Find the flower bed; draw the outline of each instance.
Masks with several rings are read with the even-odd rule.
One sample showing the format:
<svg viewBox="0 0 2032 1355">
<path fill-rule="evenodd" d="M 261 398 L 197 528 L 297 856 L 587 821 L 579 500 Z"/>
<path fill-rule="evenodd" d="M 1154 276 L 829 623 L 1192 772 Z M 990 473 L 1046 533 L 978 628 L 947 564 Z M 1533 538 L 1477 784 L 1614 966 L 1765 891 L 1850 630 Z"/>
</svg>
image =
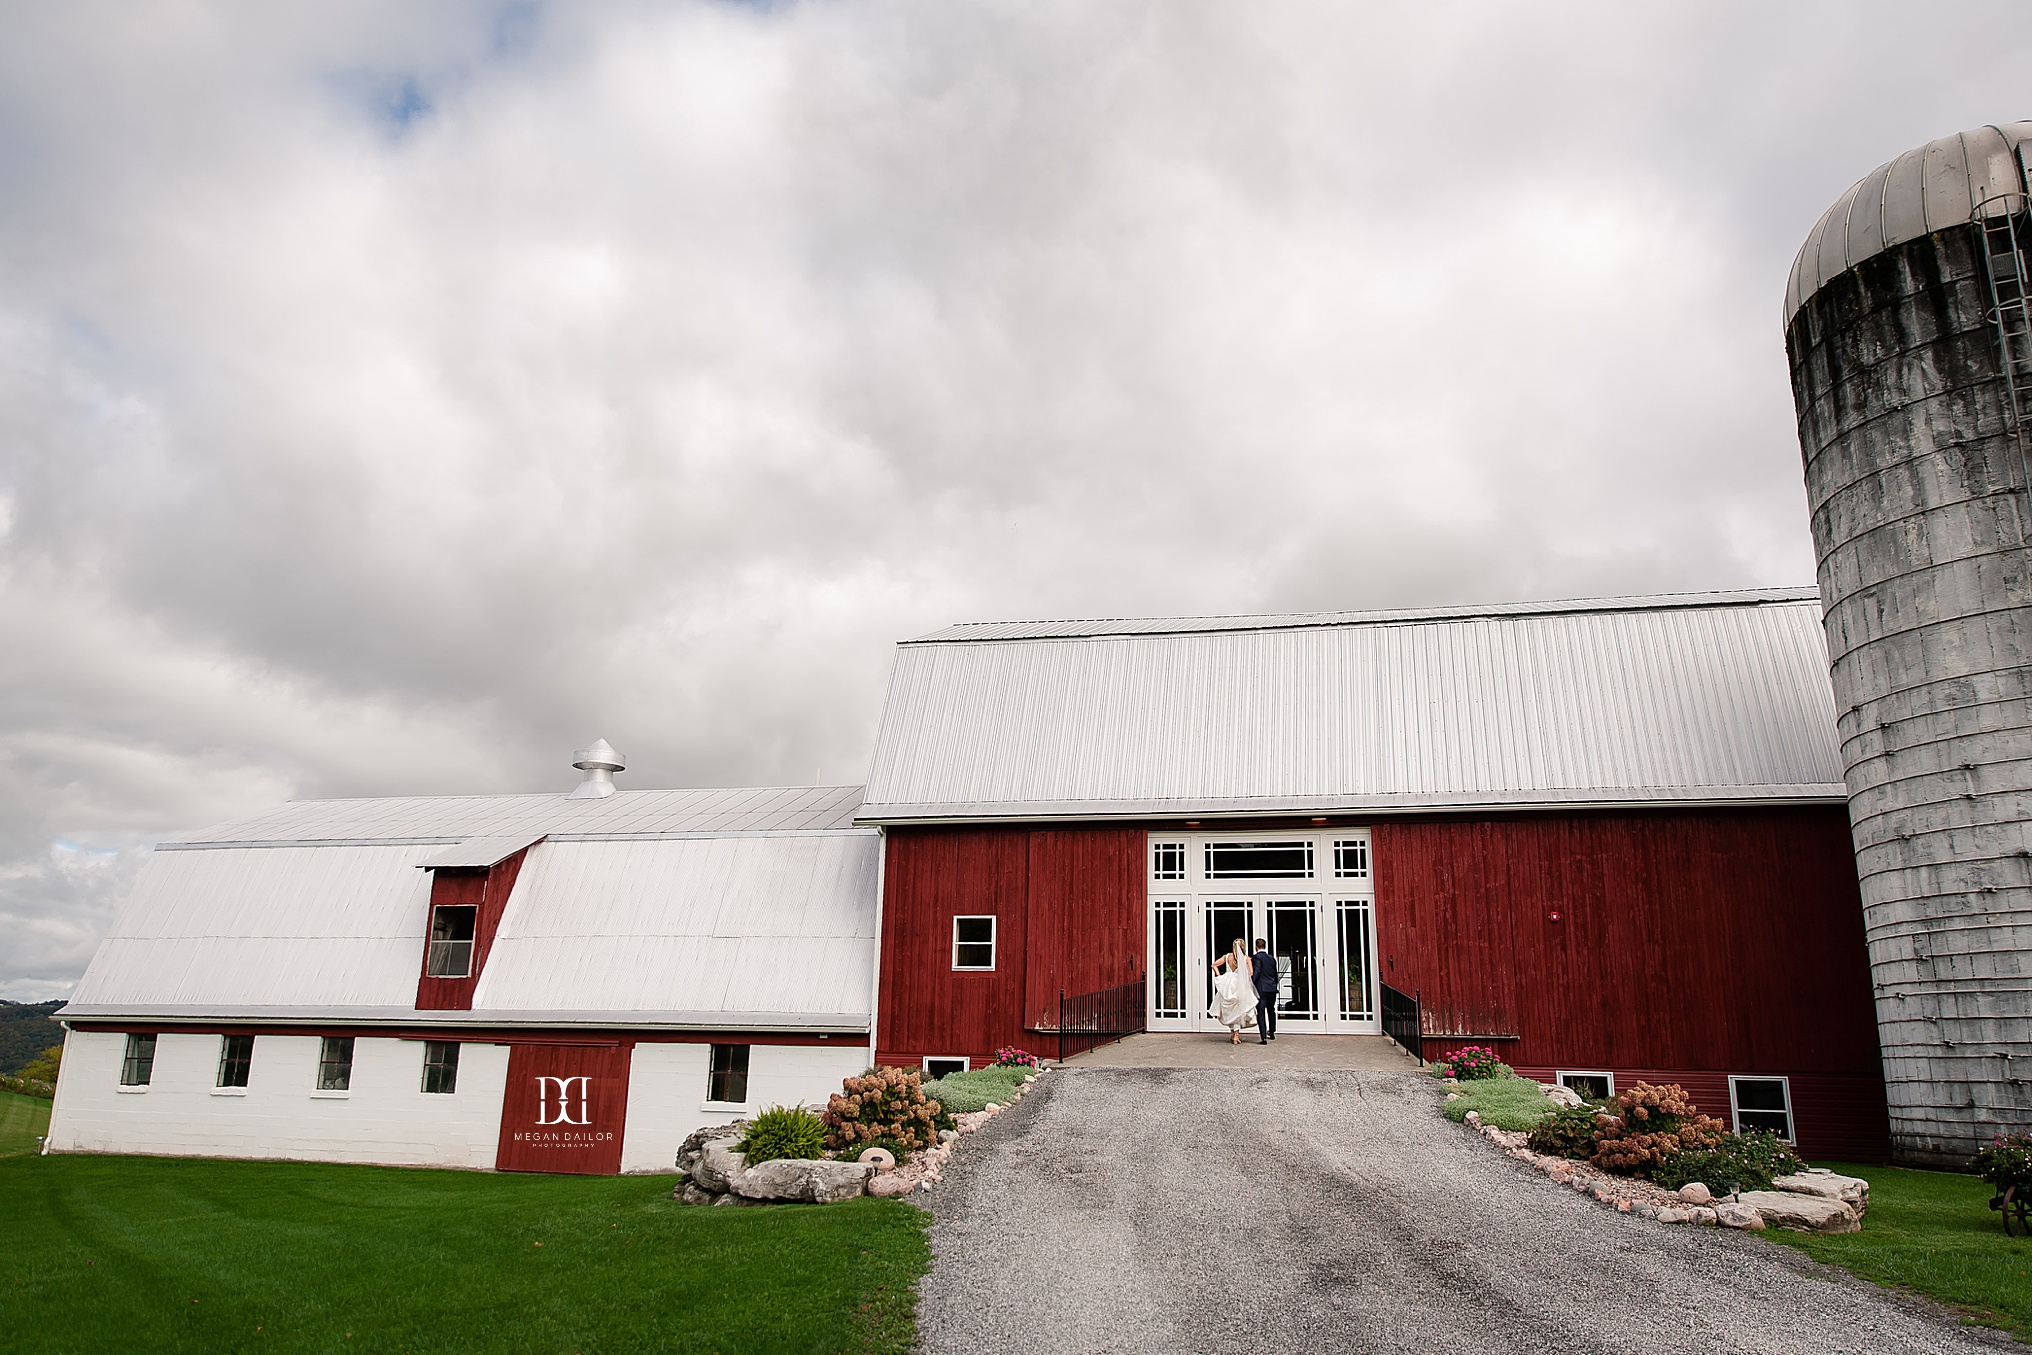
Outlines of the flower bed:
<svg viewBox="0 0 2032 1355">
<path fill-rule="evenodd" d="M 975 1113 L 983 1110 L 990 1104 L 1006 1104 L 1014 1098 L 1018 1090 L 1037 1070 L 1029 1067 L 995 1065 L 953 1074 L 924 1086 L 925 1095 L 940 1102 L 950 1114 Z"/>
</svg>

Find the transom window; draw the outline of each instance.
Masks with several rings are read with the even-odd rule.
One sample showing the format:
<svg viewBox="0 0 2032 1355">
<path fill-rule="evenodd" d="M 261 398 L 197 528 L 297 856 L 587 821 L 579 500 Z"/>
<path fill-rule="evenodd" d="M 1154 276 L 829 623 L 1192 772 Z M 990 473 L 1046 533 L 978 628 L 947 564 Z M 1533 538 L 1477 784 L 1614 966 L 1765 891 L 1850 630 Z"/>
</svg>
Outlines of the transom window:
<svg viewBox="0 0 2032 1355">
<path fill-rule="evenodd" d="M 223 1035 L 216 1085 L 222 1088 L 245 1088 L 248 1084 L 255 1036 L 250 1035 Z"/>
<path fill-rule="evenodd" d="M 716 1044 L 711 1046 L 709 1081 L 707 1099 L 712 1102 L 733 1105 L 745 1105 L 747 1101 L 751 1046 L 747 1045 Z"/>
<path fill-rule="evenodd" d="M 323 1091 L 349 1091 L 354 1049 L 354 1037 L 323 1037 L 321 1041 L 317 1088 Z"/>
<path fill-rule="evenodd" d="M 456 1090 L 460 1043 L 448 1041 L 426 1041 L 421 1086 L 422 1092 L 429 1094 L 454 1094 Z"/>
<path fill-rule="evenodd" d="M 1795 1141 L 1789 1098 L 1789 1079 L 1784 1077 L 1760 1077 L 1730 1076 L 1730 1090 L 1735 1133 L 1740 1134 L 1748 1130 L 1767 1130 L 1786 1142 Z"/>
<path fill-rule="evenodd" d="M 124 1086 L 148 1086 L 152 1078 L 152 1066 L 155 1055 L 157 1040 L 156 1034 L 127 1034 L 121 1072 L 120 1083 Z"/>
<path fill-rule="evenodd" d="M 987 971 L 995 969 L 995 944 L 996 918 L 992 915 L 978 916 L 957 916 L 954 920 L 953 945 L 953 969 Z"/>
<path fill-rule="evenodd" d="M 1153 842 L 1152 847 L 1152 878 L 1158 880 L 1182 880 L 1186 878 L 1187 855 L 1186 844 L 1182 842 Z"/>
<path fill-rule="evenodd" d="M 1361 840 L 1339 840 L 1334 843 L 1334 874 L 1336 878 L 1367 878 L 1369 874 L 1368 842 Z"/>
<path fill-rule="evenodd" d="M 426 976 L 462 978 L 470 976 L 477 909 L 474 905 L 439 905 L 433 909 L 431 930 L 426 959 Z"/>
<path fill-rule="evenodd" d="M 1205 851 L 1206 877 L 1210 880 L 1251 878 L 1272 879 L 1312 878 L 1314 874 L 1314 850 L 1311 840 L 1292 841 L 1216 842 L 1207 844 Z"/>
</svg>

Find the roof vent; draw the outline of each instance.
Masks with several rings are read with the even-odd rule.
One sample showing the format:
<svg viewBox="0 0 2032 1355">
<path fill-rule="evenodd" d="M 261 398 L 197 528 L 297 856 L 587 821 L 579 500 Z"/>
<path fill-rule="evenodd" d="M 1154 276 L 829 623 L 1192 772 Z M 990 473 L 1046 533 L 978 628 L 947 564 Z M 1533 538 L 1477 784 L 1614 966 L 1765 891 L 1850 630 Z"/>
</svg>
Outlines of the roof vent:
<svg viewBox="0 0 2032 1355">
<path fill-rule="evenodd" d="M 568 796 L 573 799 L 600 798 L 615 794 L 618 788 L 613 782 L 613 774 L 625 768 L 625 758 L 603 739 L 597 739 L 591 747 L 576 751 L 573 766 L 586 772 L 584 779 Z"/>
</svg>

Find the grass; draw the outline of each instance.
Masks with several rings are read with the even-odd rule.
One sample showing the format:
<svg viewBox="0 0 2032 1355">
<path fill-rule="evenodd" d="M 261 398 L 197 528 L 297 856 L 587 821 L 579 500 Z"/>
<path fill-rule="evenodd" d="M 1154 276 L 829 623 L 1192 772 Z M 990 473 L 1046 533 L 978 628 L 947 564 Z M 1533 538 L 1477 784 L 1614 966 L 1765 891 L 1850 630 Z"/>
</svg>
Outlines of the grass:
<svg viewBox="0 0 2032 1355">
<path fill-rule="evenodd" d="M 37 1139 L 46 1133 L 50 1118 L 52 1102 L 44 1099 L 0 1091 L 0 1157 L 36 1153 Z"/>
<path fill-rule="evenodd" d="M 1036 1072 L 1032 1068 L 992 1066 L 953 1074 L 924 1086 L 925 1096 L 938 1100 L 949 1113 L 969 1113 L 983 1110 L 988 1103 L 1007 1104 L 1024 1078 Z"/>
<path fill-rule="evenodd" d="M 2022 1340 L 2032 1336 L 2032 1241 L 2007 1236 L 1998 1215 L 1987 1207 L 1993 1188 L 1979 1178 L 1955 1173 L 1836 1163 L 1820 1163 L 1840 1173 L 1862 1177 L 1871 1183 L 1869 1210 L 1860 1233 L 1823 1235 L 1771 1230 L 1761 1235 L 1879 1284 L 1916 1292 L 1960 1310 L 1969 1320 L 2007 1329 Z"/>
<path fill-rule="evenodd" d="M 836 1205 L 712 1209 L 673 1203 L 670 1177 L 566 1177 L 305 1164 L 78 1156 L 0 1159 L 0 1197 L 8 1201 L 7 1247 L 0 1249 L 0 1329 L 44 1352 L 447 1351 L 554 1352 L 905 1352 L 914 1340 L 914 1283 L 929 1263 L 922 1212 L 897 1200 L 860 1199 Z"/>
<path fill-rule="evenodd" d="M 1448 1119 L 1460 1123 L 1470 1110 L 1479 1112 L 1483 1122 L 1507 1131 L 1528 1130 L 1555 1108 L 1540 1084 L 1528 1078 L 1508 1076 L 1461 1082 L 1450 1089 L 1461 1093 L 1460 1098 L 1443 1102 L 1443 1112 Z"/>
</svg>

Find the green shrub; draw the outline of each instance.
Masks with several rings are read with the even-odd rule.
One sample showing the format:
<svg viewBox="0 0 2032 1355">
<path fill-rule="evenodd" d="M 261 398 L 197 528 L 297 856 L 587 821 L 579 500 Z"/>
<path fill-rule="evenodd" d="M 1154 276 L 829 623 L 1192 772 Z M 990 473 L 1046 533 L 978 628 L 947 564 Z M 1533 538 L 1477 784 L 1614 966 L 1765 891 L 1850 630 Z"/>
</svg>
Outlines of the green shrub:
<svg viewBox="0 0 2032 1355">
<path fill-rule="evenodd" d="M 826 1127 L 819 1117 L 800 1107 L 775 1106 L 763 1111 L 754 1118 L 737 1147 L 748 1165 L 779 1159 L 817 1159 L 825 1156 Z"/>
<path fill-rule="evenodd" d="M 19 1069 L 15 1075 L 24 1082 L 51 1084 L 52 1088 L 58 1078 L 63 1051 L 62 1044 L 56 1044 L 45 1049 L 26 1065 Z"/>
<path fill-rule="evenodd" d="M 1478 1046 L 1468 1046 L 1455 1051 L 1450 1055 L 1435 1062 L 1434 1069 L 1441 1077 L 1449 1076 L 1462 1081 L 1489 1079 L 1515 1075 L 1509 1067 L 1501 1062 L 1493 1050 Z"/>
<path fill-rule="evenodd" d="M 1677 1189 L 1696 1181 L 1706 1185 L 1717 1194 L 1726 1193 L 1732 1184 L 1744 1189 L 1770 1189 L 1773 1178 L 1799 1171 L 1802 1165 L 1789 1146 L 1769 1131 L 1753 1130 L 1743 1135 L 1723 1134 L 1713 1148 L 1678 1152 L 1667 1157 L 1650 1171 L 1650 1180 L 1667 1189 Z"/>
<path fill-rule="evenodd" d="M 998 1065 L 951 1074 L 924 1087 L 926 1094 L 938 1100 L 948 1112 L 955 1114 L 979 1112 L 991 1103 L 1008 1104 L 1032 1070 L 1024 1067 Z"/>
<path fill-rule="evenodd" d="M 2032 1194 L 2032 1133 L 2022 1132 L 1998 1136 L 1970 1161 L 1970 1170 L 1990 1183 L 2000 1195 L 2008 1188 L 2015 1187 L 2020 1195 Z"/>
<path fill-rule="evenodd" d="M 1476 1111 L 1484 1123 L 1511 1132 L 1530 1130 L 1555 1108 L 1540 1084 L 1530 1079 L 1509 1075 L 1501 1077 L 1475 1080 L 1460 1084 L 1456 1096 L 1443 1104 L 1443 1114 L 1450 1120 L 1461 1123 L 1469 1111 Z"/>
<path fill-rule="evenodd" d="M 1677 1084 L 1654 1085 L 1641 1081 L 1615 1097 L 1614 1111 L 1598 1125 L 1592 1163 L 1603 1170 L 1622 1175 L 1649 1176 L 1670 1157 L 1681 1152 L 1712 1150 L 1722 1135 L 1721 1122 L 1700 1114 L 1685 1090 Z"/>
<path fill-rule="evenodd" d="M 927 1147 L 936 1141 L 938 1131 L 951 1126 L 951 1116 L 938 1101 L 926 1099 L 918 1071 L 879 1066 L 844 1080 L 842 1092 L 833 1095 L 824 1114 L 825 1146 L 837 1156 L 853 1156 L 869 1144 L 892 1141 L 916 1148 Z"/>
<path fill-rule="evenodd" d="M 1558 1110 L 1542 1119 L 1529 1131 L 1528 1145 L 1533 1151 L 1567 1158 L 1585 1160 L 1592 1156 L 1594 1149 L 1599 1111 L 1594 1106 L 1582 1105 Z"/>
</svg>

